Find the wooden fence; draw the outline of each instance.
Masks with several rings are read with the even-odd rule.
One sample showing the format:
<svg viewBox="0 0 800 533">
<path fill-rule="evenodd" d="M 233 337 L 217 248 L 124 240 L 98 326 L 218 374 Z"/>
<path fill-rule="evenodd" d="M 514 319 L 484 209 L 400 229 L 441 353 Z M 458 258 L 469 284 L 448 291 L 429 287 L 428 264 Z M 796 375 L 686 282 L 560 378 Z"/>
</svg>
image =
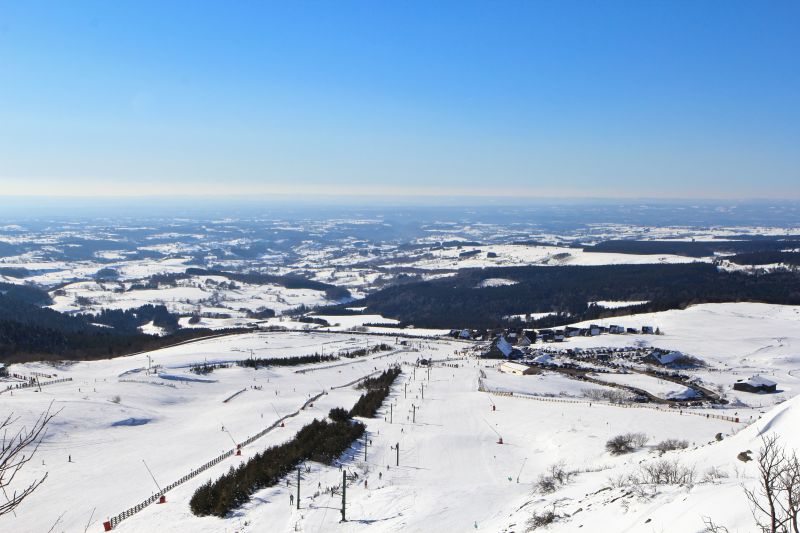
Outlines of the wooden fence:
<svg viewBox="0 0 800 533">
<path fill-rule="evenodd" d="M 484 385 L 483 380 L 479 378 L 478 391 L 485 392 L 497 396 L 504 396 L 553 403 L 562 403 L 598 405 L 621 408 L 649 409 L 667 413 L 698 416 L 703 418 L 723 420 L 736 423 L 745 423 L 739 417 L 709 413 L 697 412 L 689 409 L 661 408 L 653 405 L 634 403 L 616 403 L 566 398 L 561 398 L 503 391 L 489 389 Z"/>
<path fill-rule="evenodd" d="M 62 378 L 44 382 L 32 381 L 21 383 L 10 384 L 4 389 L 0 391 L 0 395 L 2 393 L 19 389 L 43 387 L 49 385 L 73 381 L 73 378 L 69 377 L 67 378 Z"/>
<path fill-rule="evenodd" d="M 154 494 L 138 504 L 108 519 L 104 524 L 105 531 L 109 531 L 118 525 L 122 521 L 134 515 L 160 499 L 160 497 L 176 487 L 195 477 L 199 474 L 218 464 L 228 458 L 235 455 L 236 450 L 230 450 L 209 461 L 197 468 L 192 470 L 184 476 L 162 488 L 162 493 Z M 238 444 L 237 448 L 248 446 L 282 424 L 288 419 L 297 415 L 303 410 L 326 393 L 323 391 L 305 401 L 298 410 L 279 419 L 271 425 Z"/>
</svg>

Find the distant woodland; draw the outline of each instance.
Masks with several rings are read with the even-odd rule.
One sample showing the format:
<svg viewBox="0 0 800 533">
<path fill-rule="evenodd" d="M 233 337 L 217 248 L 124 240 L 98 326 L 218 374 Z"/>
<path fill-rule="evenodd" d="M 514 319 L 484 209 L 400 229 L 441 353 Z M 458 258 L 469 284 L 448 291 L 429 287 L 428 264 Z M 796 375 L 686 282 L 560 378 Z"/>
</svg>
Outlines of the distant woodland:
<svg viewBox="0 0 800 533">
<path fill-rule="evenodd" d="M 782 304 L 800 304 L 800 275 L 790 272 L 759 274 L 722 271 L 707 263 L 665 264 L 543 267 L 539 266 L 507 267 L 463 270 L 452 277 L 385 288 L 352 305 L 366 306 L 366 313 L 375 313 L 419 327 L 444 328 L 462 327 L 487 328 L 509 324 L 502 317 L 509 315 L 548 312 L 556 315 L 528 323 L 532 327 L 550 327 L 576 321 L 625 314 L 681 308 L 697 303 L 749 301 Z M 648 301 L 644 304 L 615 310 L 588 305 L 597 300 Z M 480 281 L 490 278 L 510 279 L 518 282 L 513 285 L 478 288 Z"/>
<path fill-rule="evenodd" d="M 107 358 L 141 351 L 155 349 L 179 342 L 213 334 L 223 334 L 227 331 L 200 329 L 177 329 L 177 316 L 172 314 L 163 306 L 146 305 L 135 309 L 125 310 L 104 310 L 98 314 L 83 314 L 69 315 L 39 306 L 49 303 L 48 293 L 29 286 L 0 283 L 0 362 L 5 363 L 32 360 L 43 360 L 72 359 L 77 360 Z M 168 334 L 164 336 L 142 334 L 137 328 L 150 322 L 165 329 Z"/>
</svg>

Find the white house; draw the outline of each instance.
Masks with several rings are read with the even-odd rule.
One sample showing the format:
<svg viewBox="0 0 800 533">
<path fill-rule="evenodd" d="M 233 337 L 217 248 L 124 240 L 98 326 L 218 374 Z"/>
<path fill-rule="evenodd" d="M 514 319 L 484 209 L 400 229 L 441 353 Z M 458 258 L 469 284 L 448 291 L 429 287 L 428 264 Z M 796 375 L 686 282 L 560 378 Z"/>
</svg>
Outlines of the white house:
<svg viewBox="0 0 800 533">
<path fill-rule="evenodd" d="M 517 375 L 526 375 L 535 372 L 535 370 L 527 365 L 515 362 L 507 361 L 503 361 L 499 366 L 499 370 L 504 373 L 512 374 Z"/>
</svg>

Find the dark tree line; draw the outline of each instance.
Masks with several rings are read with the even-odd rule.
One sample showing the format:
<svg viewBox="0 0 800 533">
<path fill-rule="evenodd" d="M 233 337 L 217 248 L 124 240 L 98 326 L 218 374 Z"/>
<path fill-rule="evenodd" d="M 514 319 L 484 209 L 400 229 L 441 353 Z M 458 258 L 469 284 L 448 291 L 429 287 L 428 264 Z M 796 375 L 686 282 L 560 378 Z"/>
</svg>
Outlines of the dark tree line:
<svg viewBox="0 0 800 533">
<path fill-rule="evenodd" d="M 344 288 L 294 275 L 275 275 L 255 272 L 245 273 L 238 273 L 211 269 L 193 268 L 186 269 L 186 274 L 201 276 L 205 275 L 226 277 L 230 280 L 256 285 L 273 284 L 280 285 L 290 289 L 311 289 L 325 292 L 327 299 L 338 300 L 350 297 L 350 291 Z"/>
<path fill-rule="evenodd" d="M 368 355 L 385 351 L 390 351 L 394 348 L 390 345 L 385 343 L 380 344 L 366 348 L 357 348 L 359 349 L 341 351 L 339 355 L 343 357 L 350 358 L 362 357 Z"/>
<path fill-rule="evenodd" d="M 359 384 L 358 388 L 364 388 L 368 391 L 361 395 L 359 399 L 350 411 L 350 416 L 358 416 L 366 418 L 370 418 L 374 417 L 385 399 L 389 394 L 392 385 L 401 372 L 400 367 L 394 367 L 373 378 L 366 379 Z"/>
<path fill-rule="evenodd" d="M 389 287 L 372 294 L 352 305 L 366 306 L 366 313 L 374 313 L 400 320 L 401 325 L 436 328 L 487 328 L 508 325 L 503 316 L 540 312 L 558 314 L 531 325 L 538 327 L 556 326 L 571 322 L 634 312 L 651 312 L 685 307 L 691 304 L 746 301 L 781 304 L 800 304 L 800 275 L 792 272 L 777 272 L 762 274 L 722 271 L 707 263 L 685 264 L 666 264 L 545 267 L 541 266 L 507 267 L 461 270 L 453 277 Z M 648 301 L 642 305 L 616 310 L 610 310 L 588 305 L 597 300 Z M 517 284 L 507 286 L 476 288 L 482 279 L 495 278 L 513 279 Z"/>
<path fill-rule="evenodd" d="M 114 309 L 103 309 L 95 314 L 81 314 L 75 315 L 89 323 L 103 324 L 114 328 L 118 331 L 134 332 L 140 327 L 151 322 L 156 326 L 172 331 L 179 329 L 178 316 L 172 313 L 163 305 L 146 304 L 137 308 L 124 310 Z"/>
<path fill-rule="evenodd" d="M 336 355 L 324 355 L 317 353 L 309 355 L 287 357 L 253 358 L 237 361 L 237 365 L 244 367 L 257 369 L 262 367 L 277 366 L 295 366 L 299 365 L 317 363 L 334 361 L 340 358 Z"/>
<path fill-rule="evenodd" d="M 195 515 L 202 516 L 213 515 L 222 517 L 249 501 L 250 497 L 259 490 L 276 484 L 305 461 L 315 461 L 325 464 L 330 464 L 349 448 L 353 442 L 362 436 L 366 427 L 361 423 L 342 416 L 343 409 L 331 410 L 330 417 L 331 421 L 315 420 L 301 429 L 292 440 L 280 445 L 267 448 L 236 468 L 231 467 L 229 471 L 215 481 L 209 481 L 197 489 L 190 500 L 190 509 Z"/>
<path fill-rule="evenodd" d="M 782 263 L 787 265 L 800 266 L 800 252 L 755 252 L 751 253 L 743 253 L 725 258 L 734 263 L 742 265 L 761 265 Z"/>
</svg>

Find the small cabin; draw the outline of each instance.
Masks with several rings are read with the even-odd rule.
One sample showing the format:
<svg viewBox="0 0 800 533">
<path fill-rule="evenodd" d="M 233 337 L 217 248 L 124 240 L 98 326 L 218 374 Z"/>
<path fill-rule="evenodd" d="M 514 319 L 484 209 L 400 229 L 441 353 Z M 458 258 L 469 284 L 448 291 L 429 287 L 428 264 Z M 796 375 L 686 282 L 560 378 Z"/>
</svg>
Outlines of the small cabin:
<svg viewBox="0 0 800 533">
<path fill-rule="evenodd" d="M 534 368 L 524 364 L 509 361 L 505 361 L 499 365 L 500 372 L 516 375 L 527 375 L 537 372 Z"/>
<path fill-rule="evenodd" d="M 654 334 L 654 328 L 651 326 L 642 326 L 641 332 L 643 333 L 641 334 Z"/>
<path fill-rule="evenodd" d="M 753 393 L 775 393 L 776 391 L 777 383 L 761 376 L 756 375 L 744 380 L 738 380 L 734 383 L 733 388 L 735 390 Z"/>
</svg>

